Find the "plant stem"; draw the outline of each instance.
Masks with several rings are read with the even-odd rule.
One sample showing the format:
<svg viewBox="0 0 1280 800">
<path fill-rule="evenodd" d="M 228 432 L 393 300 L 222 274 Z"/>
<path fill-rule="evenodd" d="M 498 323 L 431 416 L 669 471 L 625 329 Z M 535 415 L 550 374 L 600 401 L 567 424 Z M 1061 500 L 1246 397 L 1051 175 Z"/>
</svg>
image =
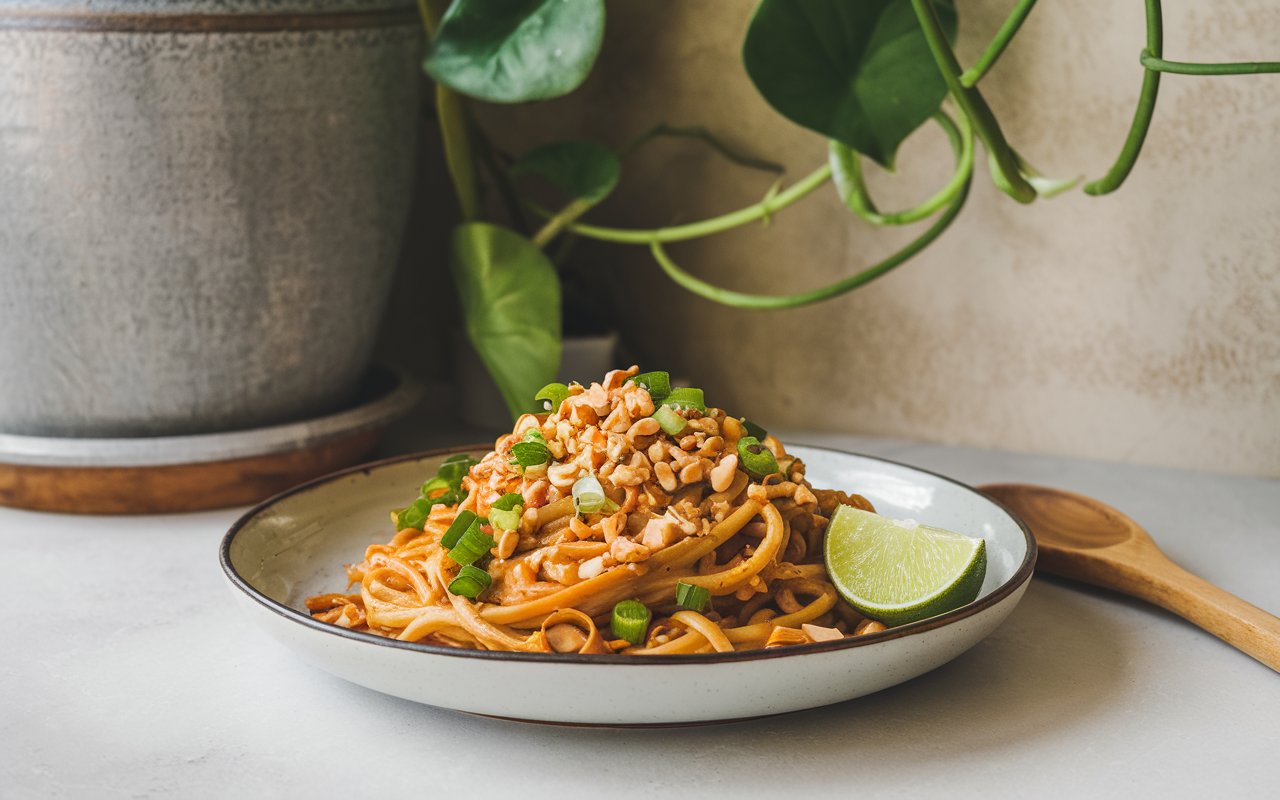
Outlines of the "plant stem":
<svg viewBox="0 0 1280 800">
<path fill-rule="evenodd" d="M 712 133 L 704 126 L 691 126 L 683 127 L 671 126 L 664 122 L 655 126 L 621 148 L 618 153 L 620 157 L 626 157 L 651 140 L 660 136 L 690 138 L 700 141 L 733 163 L 743 167 L 780 174 L 785 173 L 785 168 L 781 164 L 752 156 L 742 152 L 724 142 Z"/>
<path fill-rule="evenodd" d="M 931 0 L 910 0 L 935 61 L 951 95 L 962 113 L 968 116 L 987 151 L 994 172 L 998 177 L 996 184 L 1007 194 L 1022 203 L 1032 202 L 1036 196 L 1035 190 L 1020 174 L 1013 154 L 994 114 L 977 88 L 962 86 L 959 77 L 961 69 L 955 54 L 948 41 Z"/>
<path fill-rule="evenodd" d="M 992 67 L 1002 54 L 1018 31 L 1035 5 L 1036 0 L 1019 0 L 984 52 L 974 65 L 960 75 L 959 82 L 966 88 L 975 86 Z"/>
<path fill-rule="evenodd" d="M 1121 186 L 1131 171 L 1139 155 L 1154 114 L 1161 73 L 1156 70 L 1144 68 L 1144 77 L 1138 102 L 1128 136 L 1116 161 L 1104 177 L 1085 185 L 1084 190 L 1089 195 L 1102 195 L 1114 191 Z M 1144 54 L 1159 59 L 1162 55 L 1163 38 L 1162 23 L 1162 8 L 1160 0 L 1145 0 L 1146 10 L 1147 45 Z"/>
<path fill-rule="evenodd" d="M 807 305 L 835 297 L 858 288 L 890 271 L 908 260 L 929 245 L 951 224 L 962 208 L 967 198 L 971 181 L 965 181 L 962 189 L 942 216 L 919 237 L 897 252 L 873 266 L 854 275 L 818 289 L 790 295 L 757 295 L 734 291 L 715 286 L 691 275 L 674 263 L 666 253 L 660 241 L 654 240 L 650 244 L 652 254 L 666 274 L 675 282 L 692 293 L 721 304 L 748 309 L 784 309 Z"/>
<path fill-rule="evenodd" d="M 1144 68 L 1158 72 L 1198 76 L 1215 76 L 1280 73 L 1280 62 L 1248 62 L 1202 63 L 1170 61 L 1158 57 L 1145 50 L 1139 59 Z"/>
<path fill-rule="evenodd" d="M 958 169 L 957 173 L 964 176 L 958 191 L 950 200 L 945 212 L 921 235 L 906 246 L 882 261 L 854 275 L 818 289 L 791 295 L 757 295 L 738 292 L 715 286 L 688 273 L 673 262 L 657 239 L 650 242 L 650 249 L 655 259 L 666 274 L 679 285 L 691 292 L 707 299 L 730 306 L 753 309 L 780 309 L 801 306 L 825 300 L 853 290 L 890 271 L 908 260 L 929 245 L 948 228 L 963 207 L 971 187 L 974 144 L 973 131 L 966 118 L 962 116 L 958 128 L 947 118 L 944 128 L 948 133 L 958 164 L 968 164 L 968 170 Z"/>
<path fill-rule="evenodd" d="M 683 225 L 652 229 L 633 229 L 606 227 L 575 223 L 568 225 L 566 229 L 587 238 L 623 244 L 645 245 L 686 240 L 722 232 L 763 219 L 803 198 L 827 182 L 831 175 L 830 165 L 823 165 L 789 188 L 748 207 L 709 219 Z"/>
<path fill-rule="evenodd" d="M 960 116 L 967 132 L 963 136 L 953 121 L 941 111 L 933 116 L 947 135 L 956 153 L 957 163 L 952 177 L 948 183 L 930 198 L 915 207 L 900 212 L 886 213 L 880 212 L 865 186 L 858 153 L 833 140 L 829 146 L 833 175 L 848 208 L 865 221 L 880 226 L 909 224 L 925 219 L 953 200 L 970 178 L 974 167 L 973 137 L 965 116 Z"/>
<path fill-rule="evenodd" d="M 473 135 L 478 159 L 492 179 L 513 228 L 523 235 L 527 235 L 529 227 L 520 199 L 505 169 L 498 159 L 494 147 L 481 126 L 477 125 L 468 115 L 469 130 Z"/>
<path fill-rule="evenodd" d="M 532 238 L 532 242 L 539 248 L 545 248 L 559 233 L 593 207 L 595 203 L 578 197 L 569 203 L 552 217 L 548 221 Z"/>
<path fill-rule="evenodd" d="M 472 221 L 480 216 L 480 206 L 476 171 L 464 101 L 461 96 L 442 84 L 435 83 L 437 112 L 447 167 L 456 193 L 463 221 Z M 447 0 L 418 0 L 418 5 L 428 39 L 432 38 L 448 5 Z"/>
</svg>

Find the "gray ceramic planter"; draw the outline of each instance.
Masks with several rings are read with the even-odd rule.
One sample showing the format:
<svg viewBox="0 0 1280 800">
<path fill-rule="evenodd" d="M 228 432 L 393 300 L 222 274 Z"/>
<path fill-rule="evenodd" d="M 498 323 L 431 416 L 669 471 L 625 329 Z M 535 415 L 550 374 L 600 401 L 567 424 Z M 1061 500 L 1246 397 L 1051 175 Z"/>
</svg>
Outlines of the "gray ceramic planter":
<svg viewBox="0 0 1280 800">
<path fill-rule="evenodd" d="M 0 404 L 0 432 L 69 436 L 133 436 L 230 430 L 312 416 L 340 406 L 353 394 L 368 363 L 398 253 L 414 176 L 420 35 L 412 0 L 284 0 L 177 0 L 163 4 L 138 0 L 28 0 L 0 5 Z"/>
</svg>

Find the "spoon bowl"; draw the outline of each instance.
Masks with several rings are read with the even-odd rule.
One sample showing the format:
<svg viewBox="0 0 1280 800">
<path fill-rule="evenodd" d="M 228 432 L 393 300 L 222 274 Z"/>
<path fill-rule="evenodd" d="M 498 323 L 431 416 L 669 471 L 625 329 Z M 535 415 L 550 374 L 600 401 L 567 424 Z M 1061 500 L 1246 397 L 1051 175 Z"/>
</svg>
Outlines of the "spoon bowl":
<svg viewBox="0 0 1280 800">
<path fill-rule="evenodd" d="M 1201 579 L 1172 562 L 1139 524 L 1118 510 L 1095 499 L 1062 490 L 1024 484 L 992 484 L 978 489 L 1004 505 L 1023 520 L 1036 538 L 1039 554 L 1036 570 L 1115 590 L 1150 602 L 1188 620 L 1280 673 L 1280 619 Z"/>
</svg>

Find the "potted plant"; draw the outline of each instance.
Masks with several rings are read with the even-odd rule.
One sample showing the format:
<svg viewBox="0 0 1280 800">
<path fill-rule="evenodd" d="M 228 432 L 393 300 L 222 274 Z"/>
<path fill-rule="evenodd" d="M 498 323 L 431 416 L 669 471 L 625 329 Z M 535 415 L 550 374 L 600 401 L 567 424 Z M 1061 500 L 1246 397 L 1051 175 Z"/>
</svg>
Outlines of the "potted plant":
<svg viewBox="0 0 1280 800">
<path fill-rule="evenodd" d="M 482 108 L 478 115 L 468 110 L 468 98 L 499 104 L 538 102 L 569 93 L 587 77 L 600 49 L 606 11 L 602 0 L 514 4 L 482 0 L 458 0 L 450 5 L 428 3 L 427 16 L 432 42 L 425 67 L 439 83 L 438 109 L 464 221 L 454 234 L 452 260 L 471 339 L 501 388 L 512 414 L 525 409 L 528 396 L 555 374 L 560 291 L 552 253 L 569 237 L 646 249 L 669 279 L 706 300 L 747 309 L 788 309 L 837 297 L 888 273 L 937 241 L 959 216 L 983 162 L 998 190 L 1021 204 L 1072 190 L 1080 180 L 1043 177 L 1011 143 L 981 84 L 1035 7 L 1034 0 L 1019 1 L 970 67 L 962 66 L 954 47 L 958 14 L 951 0 L 865 0 L 857 3 L 822 0 L 763 0 L 757 4 L 740 51 L 745 71 L 766 101 L 786 118 L 829 139 L 828 158 L 798 180 L 774 183 L 762 199 L 700 221 L 644 228 L 626 228 L 588 223 L 587 216 L 616 187 L 628 147 L 579 140 L 542 143 L 505 166 L 477 116 L 493 125 L 493 138 L 510 140 L 511 119 L 529 120 L 538 109 L 514 117 Z M 680 267 L 669 246 L 766 221 L 826 187 L 834 188 L 851 215 L 878 228 L 912 227 L 913 235 L 895 251 L 857 267 L 828 285 L 780 294 L 749 293 L 720 286 Z M 1147 42 L 1141 58 L 1141 95 L 1129 134 L 1109 171 L 1082 186 L 1087 195 L 1105 195 L 1119 188 L 1133 168 L 1152 118 L 1160 77 L 1165 73 L 1216 74 L 1276 72 L 1280 65 L 1264 63 L 1194 64 L 1163 59 L 1160 2 L 1147 0 Z M 903 210 L 883 210 L 868 190 L 867 164 L 892 169 L 899 146 L 916 128 L 935 124 L 950 142 L 954 163 L 932 196 Z M 565 200 L 555 209 L 531 203 L 516 178 L 537 173 L 562 190 Z M 504 201 L 505 217 L 490 212 L 478 199 L 483 184 Z M 531 213 L 538 223 L 524 236 L 512 221 Z"/>
</svg>

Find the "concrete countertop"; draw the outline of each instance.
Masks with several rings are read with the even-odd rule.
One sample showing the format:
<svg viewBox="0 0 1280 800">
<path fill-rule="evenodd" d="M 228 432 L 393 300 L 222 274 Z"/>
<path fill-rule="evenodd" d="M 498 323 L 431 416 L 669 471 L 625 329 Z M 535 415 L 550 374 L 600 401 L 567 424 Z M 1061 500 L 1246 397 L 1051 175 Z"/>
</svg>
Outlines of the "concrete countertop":
<svg viewBox="0 0 1280 800">
<path fill-rule="evenodd" d="M 589 730 L 502 722 L 412 704 L 357 687 L 309 667 L 260 631 L 236 609 L 217 563 L 217 544 L 242 509 L 156 517 L 77 517 L 0 509 L 0 572 L 6 629 L 0 644 L 0 797 L 451 797 L 752 797 L 784 793 L 808 797 L 1275 797 L 1280 789 L 1280 675 L 1184 622 L 1137 601 L 1051 578 L 1036 578 L 1010 620 L 979 646 L 930 674 L 864 699 L 787 716 L 717 727 L 632 731 Z M 1042 483 L 1093 495 L 1143 523 L 1173 560 L 1264 609 L 1280 611 L 1280 482 L 828 434 L 796 434 L 785 438 L 887 457 L 975 483 L 1006 480 Z"/>
</svg>

